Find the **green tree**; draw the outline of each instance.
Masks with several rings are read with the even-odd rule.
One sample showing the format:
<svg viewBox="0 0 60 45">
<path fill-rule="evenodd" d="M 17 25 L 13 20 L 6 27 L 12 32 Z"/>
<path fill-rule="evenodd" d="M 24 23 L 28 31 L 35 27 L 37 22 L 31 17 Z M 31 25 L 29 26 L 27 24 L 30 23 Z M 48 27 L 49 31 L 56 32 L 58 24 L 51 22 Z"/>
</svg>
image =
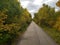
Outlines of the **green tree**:
<svg viewBox="0 0 60 45">
<path fill-rule="evenodd" d="M 0 45 L 5 45 L 5 43 L 7 43 L 16 38 L 17 35 L 18 36 L 18 34 L 20 34 L 26 30 L 27 26 L 30 24 L 31 21 L 31 14 L 29 13 L 27 9 L 22 8 L 22 6 L 20 5 L 20 3 L 18 2 L 18 0 L 0 0 Z M 6 44 L 6 45 L 9 45 L 9 44 Z M 11 44 L 11 43 L 10 44 Z"/>
</svg>

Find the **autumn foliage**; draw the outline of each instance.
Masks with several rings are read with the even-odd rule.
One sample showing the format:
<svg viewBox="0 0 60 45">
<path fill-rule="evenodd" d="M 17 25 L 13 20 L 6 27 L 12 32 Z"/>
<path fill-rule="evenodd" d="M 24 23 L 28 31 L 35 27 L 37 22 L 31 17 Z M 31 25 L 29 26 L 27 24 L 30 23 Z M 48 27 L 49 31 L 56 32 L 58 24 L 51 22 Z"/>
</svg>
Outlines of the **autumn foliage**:
<svg viewBox="0 0 60 45">
<path fill-rule="evenodd" d="M 5 45 L 5 43 L 9 43 L 12 40 L 17 37 L 18 35 L 25 31 L 28 25 L 30 24 L 31 21 L 31 16 L 27 9 L 23 9 L 18 1 L 18 0 L 14 0 L 12 1 L 12 0 L 0 0 L 0 45 Z M 6 44 L 6 45 L 9 45 L 9 44 Z M 10 43 L 11 44 L 11 43 Z"/>
<path fill-rule="evenodd" d="M 56 3 L 57 6 L 60 7 L 60 0 Z"/>
<path fill-rule="evenodd" d="M 47 5 L 43 4 L 43 5 L 39 10 L 36 14 L 35 12 L 35 16 L 33 20 L 37 23 L 35 24 L 37 24 L 45 30 L 43 31 L 46 31 L 56 42 L 60 45 L 60 10 L 56 12 L 55 9 L 56 8 L 53 8 Z"/>
</svg>

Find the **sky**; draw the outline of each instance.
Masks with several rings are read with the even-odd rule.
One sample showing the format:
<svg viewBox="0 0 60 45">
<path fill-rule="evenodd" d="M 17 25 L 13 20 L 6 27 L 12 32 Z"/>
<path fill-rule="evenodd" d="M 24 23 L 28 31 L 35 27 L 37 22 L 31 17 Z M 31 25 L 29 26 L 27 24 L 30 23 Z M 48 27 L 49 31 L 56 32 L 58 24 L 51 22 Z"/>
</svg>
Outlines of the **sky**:
<svg viewBox="0 0 60 45">
<path fill-rule="evenodd" d="M 44 3 L 52 7 L 55 7 L 56 12 L 57 11 L 59 7 L 56 6 L 56 2 L 59 0 L 20 0 L 20 2 L 23 8 L 27 8 L 28 10 L 32 15 L 33 18 L 35 16 L 33 14 L 39 10 L 42 6 Z"/>
</svg>

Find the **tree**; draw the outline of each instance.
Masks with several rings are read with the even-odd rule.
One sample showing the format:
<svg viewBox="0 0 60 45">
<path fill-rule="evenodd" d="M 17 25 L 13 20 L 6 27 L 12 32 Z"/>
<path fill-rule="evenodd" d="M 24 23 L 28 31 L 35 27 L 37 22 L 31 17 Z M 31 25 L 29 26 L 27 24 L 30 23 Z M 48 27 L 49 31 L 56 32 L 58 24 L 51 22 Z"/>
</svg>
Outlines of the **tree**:
<svg viewBox="0 0 60 45">
<path fill-rule="evenodd" d="M 28 25 L 30 24 L 31 21 L 31 14 L 28 11 L 27 9 L 22 8 L 22 6 L 20 5 L 20 3 L 18 2 L 18 0 L 0 0 L 0 45 L 5 45 L 4 43 L 7 43 L 10 42 L 12 40 L 17 37 L 16 36 L 18 36 L 19 33 L 21 34 L 23 32 L 25 31 Z M 9 45 L 9 44 L 6 44 L 6 45 Z M 11 43 L 10 44 L 11 44 Z"/>
<path fill-rule="evenodd" d="M 57 6 L 60 7 L 60 0 L 56 3 Z"/>
</svg>

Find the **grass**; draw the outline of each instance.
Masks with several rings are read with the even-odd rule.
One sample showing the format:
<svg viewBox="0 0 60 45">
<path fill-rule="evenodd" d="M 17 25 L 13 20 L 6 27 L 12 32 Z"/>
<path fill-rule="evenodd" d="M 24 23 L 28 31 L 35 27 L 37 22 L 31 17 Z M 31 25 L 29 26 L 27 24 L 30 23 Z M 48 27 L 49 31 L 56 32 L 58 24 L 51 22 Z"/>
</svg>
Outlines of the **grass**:
<svg viewBox="0 0 60 45">
<path fill-rule="evenodd" d="M 48 32 L 48 36 L 49 35 L 60 45 L 60 32 L 57 30 L 53 28 L 45 27 L 43 27 L 44 30 L 47 34 Z"/>
</svg>

